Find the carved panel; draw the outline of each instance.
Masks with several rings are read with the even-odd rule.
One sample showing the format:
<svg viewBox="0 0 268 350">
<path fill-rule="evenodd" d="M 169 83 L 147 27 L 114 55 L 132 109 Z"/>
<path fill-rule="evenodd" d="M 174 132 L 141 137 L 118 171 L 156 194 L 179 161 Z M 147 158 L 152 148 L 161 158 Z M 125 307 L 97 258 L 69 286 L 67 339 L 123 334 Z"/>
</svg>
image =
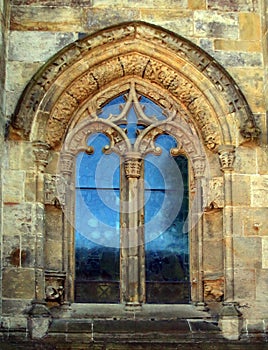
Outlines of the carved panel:
<svg viewBox="0 0 268 350">
<path fill-rule="evenodd" d="M 224 294 L 224 279 L 222 278 L 217 278 L 219 279 L 209 280 L 205 280 L 204 283 L 204 295 L 205 301 L 209 302 L 213 301 L 217 301 L 218 302 L 223 300 Z"/>
<path fill-rule="evenodd" d="M 44 204 L 59 206 L 61 205 L 65 205 L 65 182 L 64 178 L 58 175 L 45 174 L 44 179 Z"/>
<path fill-rule="evenodd" d="M 223 177 L 213 177 L 209 182 L 209 187 L 208 198 L 206 206 L 206 211 L 222 208 L 224 207 L 224 184 Z"/>
</svg>

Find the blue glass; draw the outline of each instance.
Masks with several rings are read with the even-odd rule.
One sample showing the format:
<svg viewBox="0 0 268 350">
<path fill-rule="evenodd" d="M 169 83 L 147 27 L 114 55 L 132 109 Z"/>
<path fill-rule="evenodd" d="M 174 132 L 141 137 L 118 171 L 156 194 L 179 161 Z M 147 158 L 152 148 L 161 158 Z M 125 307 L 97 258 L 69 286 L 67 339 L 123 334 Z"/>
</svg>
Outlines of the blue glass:
<svg viewBox="0 0 268 350">
<path fill-rule="evenodd" d="M 119 302 L 119 283 L 120 271 L 119 267 L 120 255 L 120 230 L 119 225 L 120 219 L 119 215 L 120 209 L 120 161 L 118 156 L 114 154 L 105 155 L 102 151 L 103 147 L 109 143 L 109 139 L 104 134 L 94 134 L 89 138 L 87 144 L 94 147 L 94 153 L 89 155 L 81 152 L 77 157 L 76 164 L 76 190 L 75 213 L 75 242 L 76 272 L 75 289 L 76 301 L 81 302 Z"/>
<path fill-rule="evenodd" d="M 124 95 L 120 95 L 119 97 L 115 98 L 103 106 L 101 111 L 99 115 L 97 116 L 100 118 L 107 119 L 110 115 L 114 115 L 116 116 L 120 114 L 122 110 L 123 105 L 126 103 L 126 98 L 125 100 Z"/>
<path fill-rule="evenodd" d="M 167 118 L 165 116 L 163 113 L 162 109 L 151 100 L 145 97 L 146 96 L 141 96 L 140 99 L 140 104 L 144 107 L 144 111 L 147 117 L 155 117 L 159 120 L 163 120 Z"/>
<path fill-rule="evenodd" d="M 167 294 L 167 290 L 171 292 L 176 290 L 175 283 L 183 283 L 189 280 L 189 251 L 188 232 L 185 233 L 185 228 L 188 215 L 188 159 L 182 155 L 175 158 L 171 157 L 169 152 L 170 148 L 176 147 L 176 141 L 171 137 L 167 135 L 161 135 L 156 141 L 157 145 L 161 146 L 162 154 L 159 156 L 150 155 L 146 157 L 145 164 L 145 233 L 146 281 L 149 283 L 148 288 L 147 301 L 151 303 L 151 299 L 155 302 L 152 285 L 156 282 L 159 293 L 157 297 L 161 303 L 161 295 L 160 288 L 167 286 L 163 295 Z"/>
<path fill-rule="evenodd" d="M 108 154 L 104 154 L 102 150 L 104 146 L 110 143 L 109 138 L 102 134 L 94 134 L 89 138 L 87 144 L 94 147 L 94 153 L 89 155 L 85 153 L 81 153 L 77 156 L 76 165 L 76 187 L 91 188 L 97 187 L 98 188 L 119 188 L 120 170 L 120 165 L 119 157 L 114 153 Z"/>
</svg>

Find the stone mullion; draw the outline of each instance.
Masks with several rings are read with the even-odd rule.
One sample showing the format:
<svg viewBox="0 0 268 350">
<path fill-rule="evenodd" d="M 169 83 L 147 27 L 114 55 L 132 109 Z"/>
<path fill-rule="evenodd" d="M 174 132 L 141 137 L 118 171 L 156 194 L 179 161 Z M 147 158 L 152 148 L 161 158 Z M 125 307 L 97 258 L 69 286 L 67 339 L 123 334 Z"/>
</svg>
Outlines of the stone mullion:
<svg viewBox="0 0 268 350">
<path fill-rule="evenodd" d="M 196 191 L 195 196 L 194 214 L 192 218 L 194 227 L 193 231 L 194 237 L 192 243 L 194 248 L 192 252 L 194 261 L 195 261 L 194 268 L 195 268 L 194 275 L 194 287 L 195 285 L 194 295 L 192 295 L 193 301 L 195 301 L 200 309 L 204 310 L 204 289 L 203 280 L 204 276 L 203 257 L 204 254 L 203 249 L 203 202 L 202 183 L 204 178 L 205 164 L 205 160 L 203 156 L 197 156 L 192 159 Z"/>
<path fill-rule="evenodd" d="M 66 274 L 64 300 L 66 302 L 74 302 L 74 272 L 75 268 L 74 265 L 75 263 L 73 258 L 74 256 L 74 226 L 75 194 L 74 185 L 72 184 L 73 178 L 72 178 L 74 163 L 75 165 L 75 156 L 70 153 L 65 153 L 61 159 L 61 173 L 63 176 L 65 185 L 64 210 L 63 220 L 62 243 L 62 254 L 63 258 L 62 265 L 62 269 Z"/>
<path fill-rule="evenodd" d="M 142 298 L 140 294 L 141 289 L 140 268 L 140 237 L 141 233 L 139 213 L 139 207 L 140 203 L 139 198 L 139 192 L 140 190 L 139 181 L 141 173 L 141 154 L 134 152 L 130 152 L 125 155 L 124 163 L 124 167 L 127 184 L 127 209 L 128 215 L 126 231 L 128 247 L 127 248 L 127 284 L 126 303 L 126 307 L 131 310 L 140 307 Z"/>
<path fill-rule="evenodd" d="M 37 231 L 35 237 L 35 303 L 43 303 L 45 296 L 45 286 L 44 263 L 44 239 L 45 233 L 44 220 L 45 216 L 44 195 L 44 172 L 45 168 L 48 163 L 49 145 L 44 142 L 38 141 L 33 143 L 33 151 L 35 156 L 36 170 L 36 203 L 35 208 L 36 226 L 41 229 Z"/>
<path fill-rule="evenodd" d="M 219 147 L 219 158 L 221 165 L 221 169 L 224 174 L 224 198 L 225 202 L 223 214 L 223 229 L 224 253 L 225 292 L 224 295 L 226 301 L 234 302 L 234 268 L 233 245 L 233 211 L 232 188 L 232 177 L 234 157 L 235 148 L 231 145 L 227 145 Z"/>
</svg>

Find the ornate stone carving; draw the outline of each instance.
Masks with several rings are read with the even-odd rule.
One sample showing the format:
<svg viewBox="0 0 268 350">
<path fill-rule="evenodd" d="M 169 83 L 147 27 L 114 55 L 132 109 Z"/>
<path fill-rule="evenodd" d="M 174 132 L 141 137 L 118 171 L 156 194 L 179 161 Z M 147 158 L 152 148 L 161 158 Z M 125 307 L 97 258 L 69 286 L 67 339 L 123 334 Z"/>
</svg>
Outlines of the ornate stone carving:
<svg viewBox="0 0 268 350">
<path fill-rule="evenodd" d="M 242 93 L 226 72 L 215 61 L 199 48 L 185 39 L 145 23 L 136 22 L 123 24 L 113 28 L 109 28 L 75 43 L 64 49 L 35 76 L 25 91 L 15 112 L 13 127 L 22 129 L 21 133 L 27 138 L 32 130 L 38 134 L 38 127 L 32 128 L 33 119 L 38 123 L 39 111 L 45 112 L 45 117 L 50 116 L 47 126 L 47 142 L 53 147 L 60 143 L 71 118 L 75 115 L 83 103 L 94 95 L 98 89 L 123 77 L 137 76 L 160 85 L 172 93 L 189 112 L 200 129 L 205 142 L 209 148 L 215 150 L 221 139 L 221 130 L 225 131 L 228 127 L 220 128 L 219 124 L 227 122 L 222 119 L 217 121 L 216 115 L 222 115 L 228 111 L 238 112 L 237 117 L 242 128 L 245 121 L 255 121 Z M 123 47 L 119 56 L 111 59 L 111 47 Z M 243 130 L 241 136 L 253 139 L 257 131 L 249 133 Z M 187 76 L 191 77 L 195 75 L 194 85 L 187 80 Z M 172 57 L 180 58 L 172 67 Z M 79 70 L 72 69 L 71 66 L 79 63 Z M 215 129 L 209 131 L 208 126 L 215 125 Z M 206 79 L 199 79 L 201 71 Z M 210 85 L 209 95 L 204 94 Z M 175 67 L 180 61 L 182 66 Z M 150 51 L 150 57 L 144 53 Z M 161 55 L 158 47 L 162 50 Z M 57 79 L 57 84 L 53 85 Z"/>
<path fill-rule="evenodd" d="M 209 182 L 209 186 L 208 199 L 207 204 L 205 210 L 208 211 L 215 209 L 223 208 L 224 206 L 224 184 L 223 177 L 213 177 Z"/>
<path fill-rule="evenodd" d="M 65 206 L 65 189 L 66 183 L 64 178 L 59 175 L 57 175 L 45 174 L 44 183 L 44 204 L 53 205 L 57 207 L 60 207 L 61 205 Z"/>
<path fill-rule="evenodd" d="M 246 120 L 241 130 L 240 131 L 241 135 L 248 141 L 253 141 L 258 139 L 261 133 L 261 131 L 256 125 L 253 120 L 247 119 L 249 120 Z"/>
<path fill-rule="evenodd" d="M 218 150 L 219 158 L 221 166 L 221 169 L 224 171 L 229 170 L 233 170 L 233 165 L 235 157 L 235 147 L 231 145 L 223 145 L 218 148 Z"/>
<path fill-rule="evenodd" d="M 124 163 L 125 173 L 127 178 L 140 178 L 141 174 L 141 155 L 142 154 L 138 153 L 131 152 L 127 154 L 126 153 Z"/>
<path fill-rule="evenodd" d="M 204 176 L 205 169 L 206 165 L 205 158 L 204 156 L 196 156 L 191 159 L 193 163 L 194 175 L 195 178 L 200 178 Z"/>
<path fill-rule="evenodd" d="M 211 301 L 216 301 L 218 302 L 223 300 L 224 292 L 224 279 L 222 278 L 217 278 L 219 279 L 209 280 L 205 280 L 204 283 L 204 297 L 206 302 Z"/>
<path fill-rule="evenodd" d="M 64 301 L 64 288 L 66 276 L 66 272 L 56 271 L 52 271 L 48 270 L 50 271 L 45 271 L 45 285 L 46 301 L 52 303 L 62 304 Z"/>
<path fill-rule="evenodd" d="M 35 157 L 36 160 L 35 161 L 40 171 L 43 172 L 44 170 L 44 169 L 48 163 L 49 150 L 50 146 L 45 142 L 41 141 L 36 141 L 34 142 L 33 143 L 33 150 Z"/>
</svg>

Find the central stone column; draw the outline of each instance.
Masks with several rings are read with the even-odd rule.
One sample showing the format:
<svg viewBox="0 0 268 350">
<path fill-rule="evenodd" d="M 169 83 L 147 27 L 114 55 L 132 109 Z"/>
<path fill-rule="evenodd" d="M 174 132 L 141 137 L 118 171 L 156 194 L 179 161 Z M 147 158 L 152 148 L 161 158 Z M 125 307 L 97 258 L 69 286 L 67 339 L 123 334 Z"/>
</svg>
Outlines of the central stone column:
<svg viewBox="0 0 268 350">
<path fill-rule="evenodd" d="M 143 169 L 143 160 L 141 154 L 137 152 L 128 152 L 124 158 L 124 168 L 126 185 L 125 200 L 125 206 L 124 211 L 127 212 L 126 218 L 126 222 L 123 223 L 122 231 L 123 245 L 122 249 L 125 254 L 126 270 L 125 268 L 126 277 L 125 275 L 126 284 L 125 285 L 126 291 L 125 295 L 126 309 L 132 311 L 140 308 L 144 298 L 143 293 L 145 281 L 141 274 L 142 269 L 141 268 L 144 263 L 144 240 L 143 223 L 141 219 L 143 211 L 143 186 L 142 181 L 140 181 Z"/>
</svg>

